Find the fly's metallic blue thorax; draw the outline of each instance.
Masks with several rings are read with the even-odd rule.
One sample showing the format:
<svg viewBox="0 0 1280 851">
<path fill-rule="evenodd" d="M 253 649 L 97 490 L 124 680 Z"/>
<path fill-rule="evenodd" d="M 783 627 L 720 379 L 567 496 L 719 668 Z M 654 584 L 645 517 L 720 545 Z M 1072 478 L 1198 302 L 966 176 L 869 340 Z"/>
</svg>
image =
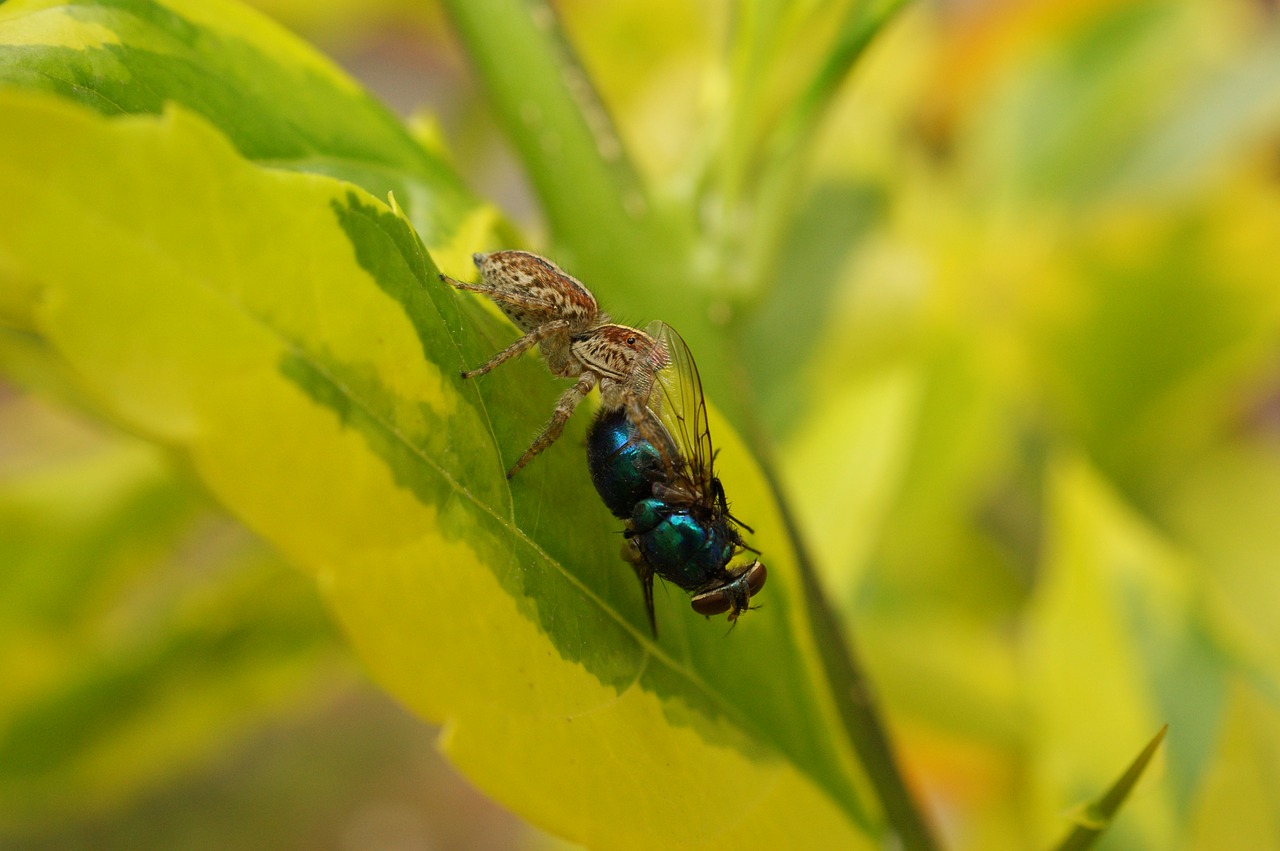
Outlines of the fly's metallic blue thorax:
<svg viewBox="0 0 1280 851">
<path fill-rule="evenodd" d="M 654 483 L 665 480 L 660 456 L 656 448 L 650 443 L 641 439 L 623 410 L 601 410 L 589 430 L 587 450 L 589 470 L 596 489 L 605 504 L 616 517 L 629 519 L 636 504 L 652 496 Z"/>
</svg>

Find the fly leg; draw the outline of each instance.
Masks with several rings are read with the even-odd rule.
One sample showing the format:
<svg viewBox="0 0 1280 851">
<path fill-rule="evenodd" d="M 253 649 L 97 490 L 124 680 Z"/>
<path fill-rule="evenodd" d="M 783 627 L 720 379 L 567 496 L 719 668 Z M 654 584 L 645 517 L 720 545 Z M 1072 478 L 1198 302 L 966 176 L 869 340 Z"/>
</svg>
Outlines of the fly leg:
<svg viewBox="0 0 1280 851">
<path fill-rule="evenodd" d="M 648 619 L 653 637 L 657 638 L 656 618 L 653 593 L 654 577 L 654 571 L 645 560 L 632 536 L 628 536 L 623 545 L 621 554 L 623 559 L 632 565 L 641 584 Z"/>
</svg>

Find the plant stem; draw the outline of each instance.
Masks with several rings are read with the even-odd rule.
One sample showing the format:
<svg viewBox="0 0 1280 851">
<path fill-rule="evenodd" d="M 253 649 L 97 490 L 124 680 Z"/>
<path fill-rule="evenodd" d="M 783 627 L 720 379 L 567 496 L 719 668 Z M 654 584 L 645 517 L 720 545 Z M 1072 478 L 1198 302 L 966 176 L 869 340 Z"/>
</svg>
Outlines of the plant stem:
<svg viewBox="0 0 1280 851">
<path fill-rule="evenodd" d="M 684 267 L 689 234 L 671 225 L 654 208 L 646 187 L 637 174 L 600 99 L 561 31 L 554 12 L 541 0 L 443 0 L 447 10 L 495 110 L 530 177 L 559 248 L 573 255 L 562 259 L 584 278 L 616 279 L 620 274 L 650 281 Z"/>
</svg>

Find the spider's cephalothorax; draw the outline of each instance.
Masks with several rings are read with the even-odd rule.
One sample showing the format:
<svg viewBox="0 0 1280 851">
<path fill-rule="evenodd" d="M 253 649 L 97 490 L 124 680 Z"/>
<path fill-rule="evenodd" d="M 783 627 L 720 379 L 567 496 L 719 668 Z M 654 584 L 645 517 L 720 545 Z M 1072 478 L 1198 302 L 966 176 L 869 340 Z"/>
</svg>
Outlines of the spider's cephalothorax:
<svg viewBox="0 0 1280 851">
<path fill-rule="evenodd" d="M 644 331 L 610 323 L 593 296 L 582 284 L 548 260 L 528 252 L 511 250 L 472 255 L 482 281 L 476 284 L 439 276 L 457 288 L 488 296 L 524 334 L 477 369 L 462 372 L 463 378 L 479 377 L 537 344 L 553 376 L 579 379 L 561 395 L 546 426 L 506 475 L 510 478 L 559 437 L 571 413 L 594 386 L 599 386 L 604 408 L 625 410 L 638 422 L 645 421 L 644 408 L 657 371 L 667 364 L 666 350 Z M 641 425 L 647 435 L 651 426 Z"/>
</svg>

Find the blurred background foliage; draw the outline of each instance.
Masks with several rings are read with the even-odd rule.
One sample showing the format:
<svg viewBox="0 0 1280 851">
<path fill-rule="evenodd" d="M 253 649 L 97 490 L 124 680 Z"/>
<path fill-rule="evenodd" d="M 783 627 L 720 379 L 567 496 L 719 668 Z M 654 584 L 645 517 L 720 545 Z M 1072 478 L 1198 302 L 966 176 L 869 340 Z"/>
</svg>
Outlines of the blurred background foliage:
<svg viewBox="0 0 1280 851">
<path fill-rule="evenodd" d="M 1066 829 L 1069 808 L 1101 793 L 1164 721 L 1171 723 L 1164 753 L 1102 845 L 1113 848 L 1280 848 L 1280 261 L 1280 15 L 1263 0 L 956 0 L 913 5 L 885 32 L 837 95 L 795 180 L 803 182 L 767 280 L 734 281 L 740 350 L 751 406 L 818 567 L 857 640 L 912 778 L 951 848 L 1044 848 Z M 310 588 L 193 488 L 176 460 L 62 403 L 45 360 L 6 334 L 0 352 L 7 387 L 0 399 L 0 649 L 0 843 L 8 847 L 525 847 L 550 844 L 471 792 L 430 752 L 431 735 L 366 685 Z M 705 168 L 706 107 L 723 81 L 726 3 L 564 0 L 555 6 L 640 170 L 666 198 L 688 197 Z M 428 135 L 444 137 L 463 174 L 540 243 L 548 228 L 440 10 L 432 3 L 263 0 L 255 5 L 319 45 Z M 792 90 L 778 69 L 813 62 L 803 30 L 767 40 L 778 53 L 750 104 L 717 132 L 764 133 Z M 755 250 L 718 239 L 708 251 Z"/>
</svg>

